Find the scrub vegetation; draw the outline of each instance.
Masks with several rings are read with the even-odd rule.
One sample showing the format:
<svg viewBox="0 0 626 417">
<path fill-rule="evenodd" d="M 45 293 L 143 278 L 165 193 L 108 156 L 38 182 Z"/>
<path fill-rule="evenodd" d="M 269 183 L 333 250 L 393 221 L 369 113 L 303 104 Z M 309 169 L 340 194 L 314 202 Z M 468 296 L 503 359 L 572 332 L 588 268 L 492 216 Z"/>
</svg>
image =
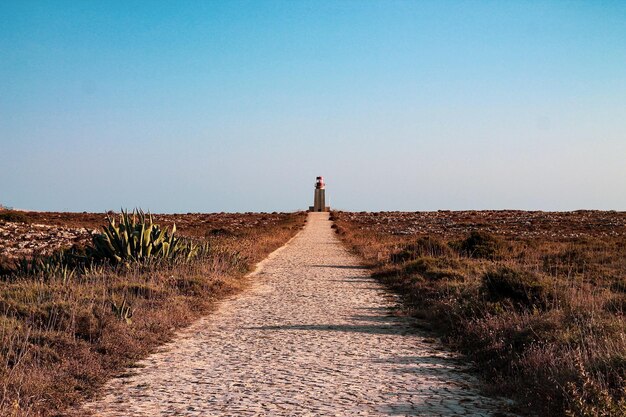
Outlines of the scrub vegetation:
<svg viewBox="0 0 626 417">
<path fill-rule="evenodd" d="M 563 213 L 508 211 L 475 211 L 457 212 L 441 211 L 410 213 L 395 212 L 373 213 L 333 212 L 334 225 L 340 237 L 372 267 L 375 276 L 402 295 L 409 313 L 417 317 L 423 325 L 437 332 L 446 343 L 468 355 L 493 391 L 517 399 L 522 409 L 541 416 L 626 416 L 626 217 L 626 213 L 591 211 Z"/>
<path fill-rule="evenodd" d="M 304 213 L 191 214 L 150 216 L 140 212 L 116 214 L 23 213 L 19 217 L 3 216 L 0 220 L 0 232 L 3 240 L 0 282 L 0 416 L 52 416 L 92 395 L 106 380 L 151 352 L 172 337 L 175 331 L 214 309 L 216 301 L 245 287 L 245 275 L 254 264 L 282 245 L 300 229 L 304 222 Z M 25 232 L 39 244 L 29 246 L 23 239 Z M 103 227 L 98 231 L 89 231 L 99 225 Z"/>
</svg>

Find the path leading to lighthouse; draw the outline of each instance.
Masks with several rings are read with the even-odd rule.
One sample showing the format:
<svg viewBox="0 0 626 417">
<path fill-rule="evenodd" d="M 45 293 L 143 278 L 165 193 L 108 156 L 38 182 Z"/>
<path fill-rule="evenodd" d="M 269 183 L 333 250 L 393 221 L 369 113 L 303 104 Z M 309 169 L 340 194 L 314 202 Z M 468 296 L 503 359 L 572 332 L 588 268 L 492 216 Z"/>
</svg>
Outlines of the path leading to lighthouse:
<svg viewBox="0 0 626 417">
<path fill-rule="evenodd" d="M 345 249 L 334 235 L 327 213 L 310 213 L 306 227 L 292 241 L 264 262 L 251 288 L 243 294 L 224 302 L 215 313 L 197 322 L 156 353 L 141 362 L 132 375 L 114 379 L 104 387 L 104 397 L 83 407 L 98 416 L 315 416 L 319 415 L 366 416 L 411 415 L 424 416 L 494 416 L 498 406 L 497 401 L 478 395 L 475 380 L 463 371 L 464 365 L 415 328 L 411 319 L 392 315 L 397 300 L 371 278 L 359 264 L 359 260 Z"/>
</svg>

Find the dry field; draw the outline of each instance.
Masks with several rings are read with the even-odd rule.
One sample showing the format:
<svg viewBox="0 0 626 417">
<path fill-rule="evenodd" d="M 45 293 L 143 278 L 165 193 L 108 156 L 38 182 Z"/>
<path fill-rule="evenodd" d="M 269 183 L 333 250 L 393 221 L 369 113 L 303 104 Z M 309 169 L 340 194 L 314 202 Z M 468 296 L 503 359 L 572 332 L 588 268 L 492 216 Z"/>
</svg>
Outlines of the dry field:
<svg viewBox="0 0 626 417">
<path fill-rule="evenodd" d="M 92 233 L 100 231 L 101 227 L 106 224 L 107 213 L 23 212 L 0 211 L 0 256 L 5 260 L 27 258 L 37 254 L 49 255 L 56 250 L 77 245 L 81 246 L 90 243 Z M 157 214 L 153 216 L 156 223 L 166 226 L 176 225 L 179 235 L 199 239 L 208 239 L 229 236 L 233 237 L 245 235 L 249 230 L 254 230 L 270 228 L 285 218 L 286 213 L 188 213 L 186 214 Z M 2 213 L 11 213 L 17 221 L 2 221 Z"/>
<path fill-rule="evenodd" d="M 626 212 L 582 211 L 565 213 L 512 211 L 410 212 L 365 213 L 333 212 L 335 226 L 340 237 L 373 267 L 375 276 L 404 296 L 408 312 L 422 319 L 424 324 L 440 334 L 445 342 L 468 355 L 475 362 L 476 367 L 495 392 L 513 396 L 528 410 L 539 415 L 598 416 L 626 416 Z"/>
<path fill-rule="evenodd" d="M 483 231 L 516 239 L 525 238 L 568 239 L 583 237 L 618 237 L 626 235 L 626 212 L 598 211 L 554 212 L 502 210 L 464 211 L 451 211 L 443 210 L 435 212 L 376 212 L 370 213 L 340 212 L 342 220 L 350 221 L 363 230 L 370 230 L 381 234 L 413 236 L 431 234 L 435 234 L 442 238 L 453 238 L 462 237 L 472 231 Z"/>
<path fill-rule="evenodd" d="M 81 265 L 57 263 L 31 270 L 19 269 L 20 260 L 45 260 L 60 253 L 66 254 L 90 244 L 92 232 L 107 222 L 105 213 L 45 213 L 0 211 L 0 258 L 2 267 L 0 293 L 0 415 L 23 416 L 58 416 L 65 408 L 90 396 L 112 375 L 146 355 L 171 338 L 175 331 L 210 311 L 217 300 L 246 287 L 244 275 L 257 262 L 291 238 L 304 224 L 304 213 L 271 213 L 155 215 L 153 220 L 162 226 L 177 224 L 178 234 L 200 243 L 208 243 L 208 250 L 190 261 L 153 263 L 129 262 L 118 265 L 97 264 Z"/>
</svg>

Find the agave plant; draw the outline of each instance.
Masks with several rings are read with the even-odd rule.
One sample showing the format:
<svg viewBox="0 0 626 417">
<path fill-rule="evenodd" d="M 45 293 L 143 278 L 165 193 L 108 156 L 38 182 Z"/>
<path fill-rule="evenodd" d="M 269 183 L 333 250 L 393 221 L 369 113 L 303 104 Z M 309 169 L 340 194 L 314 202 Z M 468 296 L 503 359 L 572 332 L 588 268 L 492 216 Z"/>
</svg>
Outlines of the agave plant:
<svg viewBox="0 0 626 417">
<path fill-rule="evenodd" d="M 199 251 L 198 246 L 175 237 L 176 228 L 174 224 L 170 233 L 169 227 L 162 228 L 153 222 L 152 214 L 146 215 L 141 209 L 135 210 L 130 214 L 122 209 L 118 224 L 113 216 L 107 216 L 108 225 L 103 226 L 103 233 L 93 235 L 93 255 L 98 258 L 107 259 L 114 263 L 133 261 L 140 261 L 151 258 L 160 259 L 174 259 L 180 257 L 187 259 L 193 258 Z"/>
</svg>

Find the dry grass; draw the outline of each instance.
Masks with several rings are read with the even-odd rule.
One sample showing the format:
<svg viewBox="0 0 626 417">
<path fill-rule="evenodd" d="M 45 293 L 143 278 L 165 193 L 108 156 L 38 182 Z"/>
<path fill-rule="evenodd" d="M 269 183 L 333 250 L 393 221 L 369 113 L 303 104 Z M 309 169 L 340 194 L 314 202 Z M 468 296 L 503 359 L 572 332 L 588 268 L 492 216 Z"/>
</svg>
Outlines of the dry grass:
<svg viewBox="0 0 626 417">
<path fill-rule="evenodd" d="M 213 249 L 208 255 L 189 264 L 152 266 L 138 265 L 116 268 L 97 266 L 74 274 L 4 275 L 0 290 L 0 415 L 17 416 L 44 416 L 59 415 L 66 408 L 93 394 L 105 380 L 153 350 L 172 336 L 175 330 L 190 323 L 213 308 L 217 299 L 238 291 L 247 284 L 242 278 L 252 265 L 283 244 L 300 229 L 304 221 L 304 213 L 288 214 L 259 214 L 190 215 L 190 220 L 181 215 L 175 220 L 185 234 L 210 241 Z M 80 216 L 86 216 L 85 227 L 91 227 L 90 219 L 101 215 L 66 214 L 58 216 L 52 219 L 60 227 L 80 227 Z M 43 223 L 44 214 L 27 213 L 33 223 Z"/>
<path fill-rule="evenodd" d="M 357 213 L 333 212 L 335 226 L 342 239 L 371 264 L 377 277 L 403 295 L 409 310 L 440 334 L 447 343 L 465 353 L 476 362 L 477 370 L 496 388 L 495 393 L 513 396 L 528 410 L 539 415 L 598 416 L 626 416 L 626 213 L 600 212 L 549 213 L 509 211 L 482 212 L 386 213 Z"/>
</svg>

